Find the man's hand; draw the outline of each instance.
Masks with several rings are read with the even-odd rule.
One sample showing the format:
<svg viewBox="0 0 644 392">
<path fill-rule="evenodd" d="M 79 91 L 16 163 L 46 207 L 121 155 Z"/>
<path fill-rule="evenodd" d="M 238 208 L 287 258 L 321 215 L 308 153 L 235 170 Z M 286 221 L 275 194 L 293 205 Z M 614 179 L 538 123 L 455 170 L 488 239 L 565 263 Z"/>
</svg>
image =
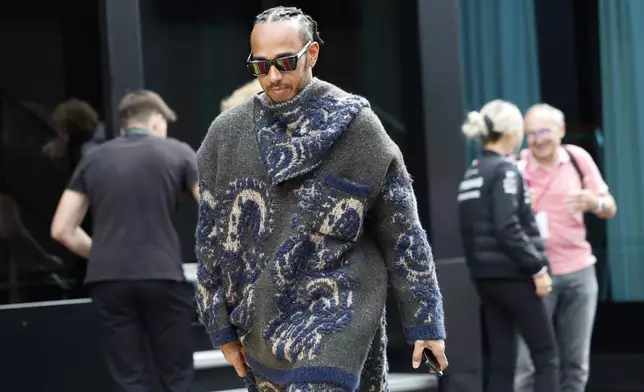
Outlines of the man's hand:
<svg viewBox="0 0 644 392">
<path fill-rule="evenodd" d="M 565 203 L 568 207 L 571 212 L 592 212 L 596 210 L 598 206 L 599 200 L 598 196 L 594 194 L 594 193 L 587 189 L 580 190 L 569 193 L 565 199 Z"/>
<path fill-rule="evenodd" d="M 447 368 L 448 364 L 445 353 L 445 344 L 443 340 L 419 340 L 414 342 L 414 348 L 412 360 L 412 365 L 414 369 L 417 369 L 420 365 L 423 359 L 423 351 L 426 347 L 433 353 L 437 360 L 439 369 L 443 371 Z"/>
<path fill-rule="evenodd" d="M 220 349 L 228 363 L 230 363 L 235 369 L 239 377 L 245 377 L 246 373 L 247 359 L 246 361 L 245 351 L 243 347 L 239 341 L 234 341 L 236 342 L 227 343 L 221 346 Z"/>
<path fill-rule="evenodd" d="M 543 297 L 549 294 L 552 290 L 552 281 L 550 276 L 546 271 L 544 273 L 534 277 L 533 278 L 536 290 L 536 294 L 540 297 Z"/>
</svg>

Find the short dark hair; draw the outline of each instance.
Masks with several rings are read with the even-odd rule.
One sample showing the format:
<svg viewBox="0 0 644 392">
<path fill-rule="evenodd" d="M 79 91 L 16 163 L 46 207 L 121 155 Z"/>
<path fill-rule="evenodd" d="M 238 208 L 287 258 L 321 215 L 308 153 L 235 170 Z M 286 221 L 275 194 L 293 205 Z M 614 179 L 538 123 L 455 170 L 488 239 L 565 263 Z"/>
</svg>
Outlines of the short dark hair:
<svg viewBox="0 0 644 392">
<path fill-rule="evenodd" d="M 81 145 L 90 140 L 93 136 L 99 123 L 98 114 L 88 102 L 72 98 L 56 106 L 52 114 L 52 118 L 57 135 L 56 139 L 46 147 L 45 152 L 50 158 L 55 159 L 61 158 L 67 155 L 70 148 L 69 144 Z"/>
<path fill-rule="evenodd" d="M 292 20 L 297 22 L 300 27 L 300 35 L 303 42 L 306 43 L 310 41 L 314 41 L 321 45 L 325 42 L 320 37 L 317 22 L 310 16 L 304 13 L 301 9 L 294 7 L 277 6 L 266 10 L 261 13 L 256 17 L 254 25 L 273 22 Z"/>
<path fill-rule="evenodd" d="M 119 115 L 123 124 L 127 124 L 133 122 L 142 122 L 146 121 L 154 114 L 160 114 L 169 122 L 173 122 L 177 120 L 176 114 L 157 93 L 147 90 L 138 90 L 127 94 L 123 97 L 119 105 Z"/>
<path fill-rule="evenodd" d="M 85 135 L 88 140 L 95 131 L 98 124 L 98 116 L 95 110 L 85 101 L 79 100 L 75 98 L 71 98 L 57 106 L 52 114 L 52 118 L 58 133 L 68 137 Z"/>
</svg>

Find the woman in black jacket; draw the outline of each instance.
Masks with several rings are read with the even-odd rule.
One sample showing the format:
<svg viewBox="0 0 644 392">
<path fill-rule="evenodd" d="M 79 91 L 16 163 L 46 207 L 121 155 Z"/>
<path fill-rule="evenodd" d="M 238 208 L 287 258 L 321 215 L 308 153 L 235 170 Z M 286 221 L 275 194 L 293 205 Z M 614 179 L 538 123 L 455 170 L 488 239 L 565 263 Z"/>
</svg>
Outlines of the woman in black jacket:
<svg viewBox="0 0 644 392">
<path fill-rule="evenodd" d="M 463 133 L 470 139 L 480 139 L 484 147 L 483 151 L 467 170 L 459 188 L 458 197 L 462 238 L 468 267 L 480 297 L 484 315 L 486 335 L 489 346 L 488 372 L 486 392 L 512 392 L 517 349 L 516 330 L 522 335 L 530 349 L 535 368 L 535 392 L 558 392 L 558 363 L 552 326 L 541 298 L 550 292 L 552 283 L 548 271 L 548 262 L 531 207 L 530 195 L 515 164 L 507 158 L 521 145 L 523 138 L 523 119 L 518 107 L 508 102 L 497 100 L 488 103 L 478 112 L 470 112 L 462 128 Z"/>
</svg>

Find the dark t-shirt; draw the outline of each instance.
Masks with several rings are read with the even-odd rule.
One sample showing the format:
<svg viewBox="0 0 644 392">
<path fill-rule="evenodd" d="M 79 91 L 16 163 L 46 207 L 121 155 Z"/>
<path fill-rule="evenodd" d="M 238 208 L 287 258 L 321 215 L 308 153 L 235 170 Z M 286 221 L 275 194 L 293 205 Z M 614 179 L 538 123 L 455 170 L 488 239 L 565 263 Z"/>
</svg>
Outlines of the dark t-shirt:
<svg viewBox="0 0 644 392">
<path fill-rule="evenodd" d="M 181 192 L 188 191 L 197 179 L 196 153 L 186 144 L 173 139 L 164 139 L 146 134 L 136 133 L 126 135 L 107 142 L 89 152 L 80 162 L 67 188 L 88 195 L 93 217 L 92 246 L 86 279 L 86 283 L 104 281 L 154 279 L 184 281 L 180 241 L 173 223 Z"/>
</svg>

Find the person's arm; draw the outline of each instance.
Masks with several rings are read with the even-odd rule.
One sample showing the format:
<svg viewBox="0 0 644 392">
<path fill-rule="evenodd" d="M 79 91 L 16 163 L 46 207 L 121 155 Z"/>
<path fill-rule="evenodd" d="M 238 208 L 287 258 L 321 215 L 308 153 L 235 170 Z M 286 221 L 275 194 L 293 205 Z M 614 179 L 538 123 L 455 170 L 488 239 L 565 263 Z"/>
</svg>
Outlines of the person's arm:
<svg viewBox="0 0 644 392">
<path fill-rule="evenodd" d="M 80 226 L 87 212 L 89 204 L 87 196 L 83 193 L 74 190 L 66 189 L 60 200 L 51 225 L 51 237 L 62 244 L 72 252 L 84 258 L 88 259 L 91 251 L 92 241 L 89 236 Z"/>
<path fill-rule="evenodd" d="M 216 229 L 216 201 L 210 184 L 216 184 L 216 171 L 217 159 L 215 122 L 210 128 L 206 137 L 199 150 L 197 158 L 199 174 L 199 204 L 196 237 L 197 275 L 197 289 L 196 296 L 197 308 L 200 320 L 209 334 L 214 347 L 218 348 L 238 340 L 237 332 L 230 323 L 226 302 L 226 294 L 224 274 L 220 264 L 218 237 Z"/>
<path fill-rule="evenodd" d="M 419 220 L 416 200 L 411 180 L 399 151 L 389 168 L 379 195 L 371 211 L 375 234 L 386 264 L 394 294 L 399 306 L 406 339 L 414 344 L 412 363 L 414 368 L 418 368 L 421 362 L 423 349 L 429 348 L 437 359 L 442 371 L 448 364 L 445 354 L 444 340 L 446 336 L 444 321 L 443 300 L 437 280 L 436 268 L 427 235 Z"/>
<path fill-rule="evenodd" d="M 199 203 L 200 201 L 199 183 L 196 181 L 190 185 L 190 192 L 193 197 L 195 201 Z"/>
<path fill-rule="evenodd" d="M 195 201 L 199 202 L 200 198 L 199 190 L 197 157 L 195 152 L 188 144 L 184 143 L 185 151 L 185 157 L 183 171 L 184 185 L 194 199 Z"/>
<path fill-rule="evenodd" d="M 224 344 L 235 341 L 239 338 L 229 322 L 226 304 L 226 296 L 222 269 L 219 262 L 218 241 L 215 222 L 215 211 L 216 205 L 213 195 L 204 182 L 200 182 L 200 197 L 196 236 L 197 274 L 197 287 L 196 298 L 198 311 L 201 320 L 210 336 L 214 346 L 219 347 Z"/>
<path fill-rule="evenodd" d="M 508 163 L 500 166 L 491 185 L 492 213 L 494 228 L 503 247 L 513 261 L 519 263 L 521 269 L 531 276 L 547 272 L 547 260 L 543 255 L 531 242 L 519 218 L 519 197 L 523 198 L 524 191 L 523 180 L 515 165 Z M 534 227 L 537 223 L 532 218 Z"/>
<path fill-rule="evenodd" d="M 590 212 L 603 219 L 610 219 L 614 217 L 617 211 L 616 203 L 609 191 L 609 187 L 604 180 L 596 164 L 588 152 L 580 148 L 576 148 L 575 153 L 582 162 L 584 174 L 584 186 L 587 191 L 583 197 L 586 212 Z"/>
<path fill-rule="evenodd" d="M 608 192 L 597 195 L 596 207 L 592 211 L 600 218 L 605 219 L 609 219 L 613 218 L 616 214 L 617 210 L 616 202 L 612 195 Z"/>
<path fill-rule="evenodd" d="M 84 258 L 88 259 L 91 251 L 92 241 L 90 237 L 80 226 L 89 208 L 89 202 L 87 184 L 85 178 L 85 172 L 89 162 L 89 158 L 83 158 L 76 168 L 69 183 L 60 200 L 51 225 L 51 237 L 62 244 L 72 252 Z"/>
<path fill-rule="evenodd" d="M 437 280 L 436 269 L 427 235 L 419 220 L 416 201 L 410 177 L 405 168 L 402 158 L 399 154 L 390 165 L 378 198 L 370 210 L 372 226 L 379 247 L 383 255 L 389 274 L 389 278 L 399 306 L 406 338 L 409 342 L 430 341 L 441 341 L 446 338 L 443 309 L 443 301 Z M 422 351 L 422 347 L 416 347 L 414 363 Z M 434 352 L 435 346 L 432 350 L 441 362 L 444 353 Z M 436 344 L 442 346 L 442 342 Z"/>
</svg>

